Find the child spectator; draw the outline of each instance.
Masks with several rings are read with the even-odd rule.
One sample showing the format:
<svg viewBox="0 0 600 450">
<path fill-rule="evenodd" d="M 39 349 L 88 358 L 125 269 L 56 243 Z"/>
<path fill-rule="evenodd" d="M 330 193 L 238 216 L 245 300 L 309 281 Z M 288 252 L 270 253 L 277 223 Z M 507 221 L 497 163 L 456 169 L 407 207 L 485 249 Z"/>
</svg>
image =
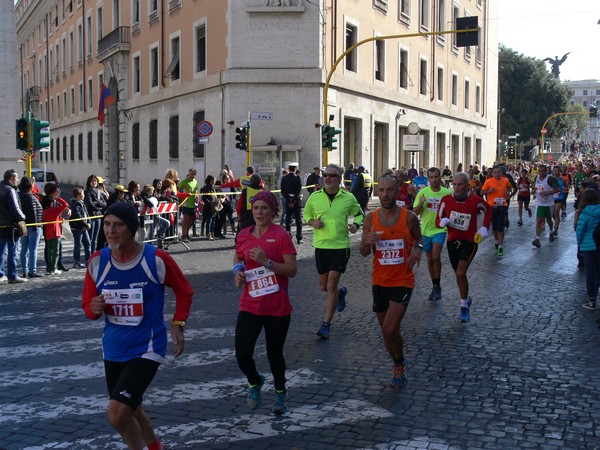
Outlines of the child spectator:
<svg viewBox="0 0 600 450">
<path fill-rule="evenodd" d="M 70 202 L 70 207 L 72 214 L 70 218 L 70 225 L 74 240 L 73 255 L 74 264 L 72 268 L 86 268 L 86 266 L 91 254 L 91 242 L 89 232 L 91 228 L 91 223 L 89 214 L 84 202 L 84 191 L 80 188 L 73 188 L 73 197 Z M 81 249 L 83 243 L 85 258 L 85 263 L 80 261 Z"/>
<path fill-rule="evenodd" d="M 59 189 L 57 185 L 51 184 L 45 184 L 49 187 L 45 191 L 47 195 L 42 199 L 43 215 L 43 221 L 48 223 L 44 225 L 44 232 L 46 243 L 48 250 L 48 265 L 46 270 L 51 274 L 59 274 L 63 272 L 58 269 L 58 262 L 60 254 L 60 239 L 62 235 L 62 229 L 60 217 L 62 213 L 68 209 L 68 203 L 59 196 Z"/>
</svg>

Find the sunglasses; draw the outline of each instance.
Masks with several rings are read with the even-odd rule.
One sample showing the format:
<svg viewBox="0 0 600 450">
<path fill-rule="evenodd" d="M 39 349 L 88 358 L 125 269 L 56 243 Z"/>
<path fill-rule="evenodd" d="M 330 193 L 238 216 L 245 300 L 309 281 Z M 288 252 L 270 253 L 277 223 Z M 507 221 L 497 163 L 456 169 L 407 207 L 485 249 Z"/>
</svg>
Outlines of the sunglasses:
<svg viewBox="0 0 600 450">
<path fill-rule="evenodd" d="M 324 178 L 337 177 L 341 176 L 337 174 L 325 173 L 323 175 Z"/>
</svg>

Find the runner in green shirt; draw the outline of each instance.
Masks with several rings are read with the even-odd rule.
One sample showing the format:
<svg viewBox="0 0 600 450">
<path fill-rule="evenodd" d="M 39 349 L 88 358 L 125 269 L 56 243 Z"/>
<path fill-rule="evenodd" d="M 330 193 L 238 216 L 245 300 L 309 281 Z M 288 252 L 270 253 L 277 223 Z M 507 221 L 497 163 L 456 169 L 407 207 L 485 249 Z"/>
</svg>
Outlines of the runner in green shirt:
<svg viewBox="0 0 600 450">
<path fill-rule="evenodd" d="M 440 283 L 441 275 L 441 252 L 446 238 L 447 228 L 436 228 L 436 219 L 439 204 L 444 196 L 452 194 L 452 190 L 441 186 L 441 179 L 440 170 L 436 167 L 431 167 L 427 172 L 429 185 L 418 192 L 413 205 L 413 212 L 421 217 L 421 228 L 424 240 L 424 250 L 427 256 L 428 266 L 433 285 L 429 300 L 441 300 L 442 296 Z"/>
<path fill-rule="evenodd" d="M 339 285 L 341 274 L 345 272 L 350 253 L 350 242 L 348 232 L 355 234 L 364 219 L 364 214 L 354 195 L 340 187 L 345 169 L 337 164 L 329 164 L 323 173 L 324 187 L 310 195 L 304 209 L 303 217 L 306 223 L 314 228 L 313 243 L 315 250 L 315 258 L 321 290 L 327 292 L 327 299 L 324 319 L 317 333 L 322 339 L 328 339 L 330 332 L 330 324 L 336 309 L 339 313 L 345 309 L 347 288 Z M 353 216 L 354 220 L 352 224 L 347 223 L 349 216 Z"/>
</svg>

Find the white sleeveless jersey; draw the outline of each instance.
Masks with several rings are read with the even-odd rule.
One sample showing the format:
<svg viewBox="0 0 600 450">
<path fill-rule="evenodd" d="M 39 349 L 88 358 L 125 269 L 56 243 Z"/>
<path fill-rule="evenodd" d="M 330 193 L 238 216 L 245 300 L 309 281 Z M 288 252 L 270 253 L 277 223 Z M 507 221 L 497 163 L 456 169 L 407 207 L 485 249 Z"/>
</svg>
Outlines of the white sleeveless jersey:
<svg viewBox="0 0 600 450">
<path fill-rule="evenodd" d="M 553 195 L 539 195 L 543 192 L 548 192 L 554 189 L 548 182 L 550 176 L 548 175 L 543 179 L 545 180 L 540 180 L 539 175 L 535 178 L 536 194 L 536 206 L 554 206 L 554 199 Z"/>
</svg>

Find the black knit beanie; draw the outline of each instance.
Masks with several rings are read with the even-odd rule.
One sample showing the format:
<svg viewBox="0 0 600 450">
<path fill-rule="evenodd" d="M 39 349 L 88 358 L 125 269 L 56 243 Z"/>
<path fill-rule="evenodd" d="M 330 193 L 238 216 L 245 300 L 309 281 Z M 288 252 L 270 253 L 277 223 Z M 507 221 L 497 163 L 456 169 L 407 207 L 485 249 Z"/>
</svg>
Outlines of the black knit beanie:
<svg viewBox="0 0 600 450">
<path fill-rule="evenodd" d="M 109 206 L 106 210 L 104 216 L 113 215 L 117 217 L 126 224 L 134 237 L 139 227 L 138 212 L 134 205 L 128 202 L 116 202 Z"/>
</svg>

